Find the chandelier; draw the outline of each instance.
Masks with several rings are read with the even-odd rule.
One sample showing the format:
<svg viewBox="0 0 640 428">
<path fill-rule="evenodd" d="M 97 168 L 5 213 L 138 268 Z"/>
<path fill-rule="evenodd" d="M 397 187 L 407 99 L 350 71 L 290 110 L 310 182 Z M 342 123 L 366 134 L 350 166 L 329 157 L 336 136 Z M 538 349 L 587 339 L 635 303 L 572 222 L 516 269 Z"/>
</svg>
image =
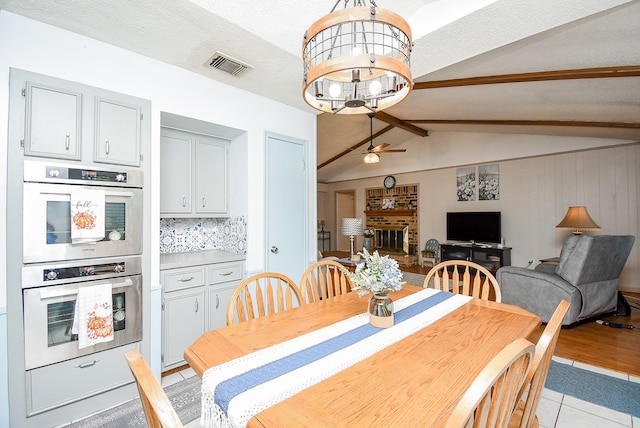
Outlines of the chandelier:
<svg viewBox="0 0 640 428">
<path fill-rule="evenodd" d="M 350 0 L 344 0 L 345 9 L 336 11 L 338 0 L 329 14 L 316 21 L 305 33 L 303 41 L 303 60 L 304 68 L 303 97 L 309 105 L 324 112 L 348 114 L 359 114 L 380 111 L 398 103 L 408 96 L 413 86 L 410 64 L 410 55 L 413 46 L 410 27 L 404 19 L 395 13 L 384 9 L 378 9 L 374 1 L 370 0 L 371 7 L 365 7 L 362 0 L 353 0 L 353 6 L 349 7 Z"/>
</svg>

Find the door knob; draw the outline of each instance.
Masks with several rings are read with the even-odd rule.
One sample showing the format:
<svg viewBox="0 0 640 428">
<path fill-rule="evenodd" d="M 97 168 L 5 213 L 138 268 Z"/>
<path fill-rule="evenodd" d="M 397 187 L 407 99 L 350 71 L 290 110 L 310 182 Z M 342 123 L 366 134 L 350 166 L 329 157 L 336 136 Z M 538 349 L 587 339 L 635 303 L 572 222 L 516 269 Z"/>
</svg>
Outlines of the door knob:
<svg viewBox="0 0 640 428">
<path fill-rule="evenodd" d="M 272 253 L 277 254 L 278 252 L 278 248 L 276 246 L 272 246 L 270 250 Z"/>
</svg>

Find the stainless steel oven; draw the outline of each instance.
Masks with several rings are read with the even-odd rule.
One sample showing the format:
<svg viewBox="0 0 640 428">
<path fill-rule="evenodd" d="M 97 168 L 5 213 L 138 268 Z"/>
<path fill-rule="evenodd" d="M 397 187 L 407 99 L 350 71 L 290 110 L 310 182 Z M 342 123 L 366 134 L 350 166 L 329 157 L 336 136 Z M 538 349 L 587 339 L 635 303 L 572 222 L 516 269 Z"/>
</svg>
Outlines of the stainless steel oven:
<svg viewBox="0 0 640 428">
<path fill-rule="evenodd" d="M 23 229 L 23 263 L 30 263 L 59 261 L 138 254 L 142 253 L 143 174 L 140 170 L 87 167 L 75 164 L 63 164 L 29 160 L 24 162 Z M 92 242 L 75 242 L 72 238 L 72 196 L 75 192 L 84 191 L 100 192 L 105 201 L 101 206 L 101 217 L 99 237 Z"/>
<path fill-rule="evenodd" d="M 25 361 L 28 370 L 142 340 L 142 289 L 141 256 L 124 256 L 115 258 L 95 259 L 66 262 L 35 264 L 23 267 L 22 274 L 24 315 Z M 80 288 L 105 283 L 111 283 L 114 339 L 108 342 L 100 343 L 80 349 L 78 345 L 77 336 L 72 333 L 76 297 Z"/>
</svg>

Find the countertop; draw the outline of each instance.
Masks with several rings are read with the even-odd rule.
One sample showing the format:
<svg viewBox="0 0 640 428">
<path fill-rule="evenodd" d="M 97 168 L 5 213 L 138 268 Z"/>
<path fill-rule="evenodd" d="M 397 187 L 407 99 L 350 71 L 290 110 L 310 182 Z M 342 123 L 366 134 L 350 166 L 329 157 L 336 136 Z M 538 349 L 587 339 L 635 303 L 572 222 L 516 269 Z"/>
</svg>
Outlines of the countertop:
<svg viewBox="0 0 640 428">
<path fill-rule="evenodd" d="M 246 258 L 246 254 L 239 254 L 226 251 L 216 250 L 207 250 L 203 251 L 186 252 L 172 253 L 160 253 L 160 270 L 209 264 L 218 263 L 238 261 L 244 261 Z"/>
</svg>

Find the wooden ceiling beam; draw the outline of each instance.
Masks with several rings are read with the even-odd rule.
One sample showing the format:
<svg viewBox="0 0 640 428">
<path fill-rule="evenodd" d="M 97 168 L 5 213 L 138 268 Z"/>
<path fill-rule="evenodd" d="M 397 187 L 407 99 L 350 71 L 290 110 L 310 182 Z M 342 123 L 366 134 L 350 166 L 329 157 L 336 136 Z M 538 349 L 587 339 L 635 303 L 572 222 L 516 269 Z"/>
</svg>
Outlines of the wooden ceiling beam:
<svg viewBox="0 0 640 428">
<path fill-rule="evenodd" d="M 577 79 L 608 78 L 625 77 L 640 77 L 640 65 L 633 65 L 629 66 L 616 66 L 596 68 L 577 69 L 544 71 L 540 72 L 519 73 L 488 76 L 478 76 L 474 77 L 442 80 L 419 82 L 414 82 L 414 90 L 439 88 L 463 86 L 526 82 Z"/>
<path fill-rule="evenodd" d="M 353 145 L 347 149 L 322 163 L 317 166 L 318 170 L 323 167 L 344 156 L 351 153 L 352 151 L 357 149 L 364 144 L 368 143 L 374 139 L 380 136 L 394 128 L 394 125 L 389 125 L 381 130 Z"/>
<path fill-rule="evenodd" d="M 428 131 L 416 126 L 412 125 L 406 121 L 397 118 L 386 113 L 382 111 L 374 113 L 374 117 L 389 124 L 419 136 L 421 137 L 425 137 L 429 135 Z"/>
<path fill-rule="evenodd" d="M 640 129 L 640 123 L 634 122 L 604 122 L 582 121 L 567 121 L 545 120 L 449 120 L 427 119 L 418 119 L 414 120 L 406 120 L 406 122 L 426 124 L 444 124 L 461 125 L 466 124 L 489 125 L 498 125 L 502 126 L 515 125 L 541 126 L 585 127 L 613 128 L 628 129 Z"/>
</svg>

